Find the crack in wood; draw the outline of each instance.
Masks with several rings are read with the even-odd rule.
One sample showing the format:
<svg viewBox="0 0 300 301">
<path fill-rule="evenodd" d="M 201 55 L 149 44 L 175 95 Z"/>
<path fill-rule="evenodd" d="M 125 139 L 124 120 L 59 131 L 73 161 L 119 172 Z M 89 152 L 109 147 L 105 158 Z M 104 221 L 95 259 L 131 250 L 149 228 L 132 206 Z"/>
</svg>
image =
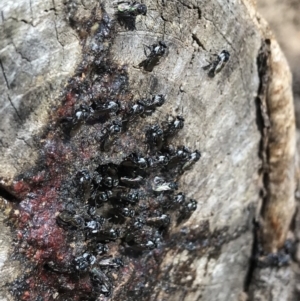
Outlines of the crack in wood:
<svg viewBox="0 0 300 301">
<path fill-rule="evenodd" d="M 1 184 L 0 185 L 0 198 L 2 198 L 7 201 L 12 202 L 20 201 L 15 195 L 10 192 L 8 188 Z"/>
<path fill-rule="evenodd" d="M 15 111 L 16 115 L 18 116 L 19 122 L 20 123 L 24 122 L 23 121 L 17 109 L 14 105 L 11 98 L 10 97 L 8 93 L 7 95 L 8 99 L 11 105 Z"/>
<path fill-rule="evenodd" d="M 206 51 L 206 50 L 205 46 L 201 43 L 200 39 L 198 38 L 196 34 L 192 34 L 192 38 L 194 42 L 195 41 L 197 45 L 201 48 Z"/>
<path fill-rule="evenodd" d="M 2 71 L 5 82 L 8 89 L 10 89 L 10 86 L 5 72 L 3 64 L 1 58 L 0 60 L 0 67 Z"/>
</svg>

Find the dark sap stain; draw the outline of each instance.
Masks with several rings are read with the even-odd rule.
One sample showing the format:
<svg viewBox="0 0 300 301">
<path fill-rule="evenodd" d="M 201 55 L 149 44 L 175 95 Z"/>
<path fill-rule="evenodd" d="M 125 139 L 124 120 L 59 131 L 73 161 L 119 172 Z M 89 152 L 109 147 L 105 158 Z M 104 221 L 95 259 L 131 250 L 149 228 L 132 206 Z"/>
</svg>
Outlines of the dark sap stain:
<svg viewBox="0 0 300 301">
<path fill-rule="evenodd" d="M 59 104 L 53 111 L 50 121 L 39 140 L 40 156 L 36 165 L 16 178 L 11 190 L 18 201 L 12 210 L 11 219 L 14 228 L 16 244 L 14 257 L 21 261 L 27 272 L 24 276 L 10 284 L 11 291 L 17 300 L 44 300 L 78 301 L 107 300 L 113 296 L 122 300 L 147 300 L 153 293 L 153 288 L 159 275 L 159 267 L 166 249 L 174 247 L 200 253 L 210 248 L 218 249 L 224 243 L 220 233 L 209 234 L 208 224 L 202 225 L 201 232 L 183 228 L 180 233 L 172 235 L 168 233 L 169 225 L 187 220 L 197 207 L 197 201 L 185 197 L 184 193 L 178 191 L 177 181 L 183 173 L 188 171 L 200 158 L 200 153 L 185 146 L 173 146 L 169 141 L 185 125 L 182 116 L 169 117 L 160 123 L 146 123 L 150 115 L 165 102 L 165 96 L 159 94 L 133 102 L 134 96 L 130 89 L 127 68 L 114 62 L 110 56 L 110 47 L 114 39 L 115 23 L 102 8 L 94 9 L 88 19 L 76 19 L 76 12 L 70 11 L 70 22 L 82 39 L 83 55 L 73 77 L 69 79 Z M 179 274 L 184 273 L 186 266 L 177 267 Z M 116 285 L 126 281 L 121 291 Z M 156 78 L 152 83 L 152 90 L 157 86 Z M 190 271 L 193 280 L 196 271 Z"/>
</svg>

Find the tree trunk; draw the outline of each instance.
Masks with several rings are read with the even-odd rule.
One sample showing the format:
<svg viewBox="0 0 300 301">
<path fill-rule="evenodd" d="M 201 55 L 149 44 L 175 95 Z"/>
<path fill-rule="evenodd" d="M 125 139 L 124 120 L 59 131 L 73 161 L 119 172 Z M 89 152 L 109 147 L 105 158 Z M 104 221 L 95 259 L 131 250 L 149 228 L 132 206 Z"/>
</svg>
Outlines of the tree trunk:
<svg viewBox="0 0 300 301">
<path fill-rule="evenodd" d="M 289 261 L 290 252 L 285 241 L 294 237 L 290 229 L 296 206 L 294 195 L 297 183 L 295 125 L 290 71 L 277 43 L 250 1 L 233 2 L 221 1 L 147 1 L 147 14 L 127 17 L 121 14 L 111 1 L 23 1 L 0 3 L 1 19 L 0 61 L 1 119 L 0 168 L 2 212 L 0 218 L 1 228 L 0 265 L 1 277 L 0 300 L 273 300 L 296 300 L 294 263 Z M 115 198 L 97 206 L 95 214 L 106 217 L 105 225 L 96 234 L 87 232 L 93 215 L 89 214 L 95 171 L 104 177 L 104 170 L 112 177 L 116 173 L 121 186 L 138 184 L 125 184 L 128 170 L 144 179 L 138 190 L 144 197 L 137 203 L 116 204 Z M 160 107 L 148 106 L 139 100 L 161 94 L 166 96 L 166 102 Z M 150 167 L 150 160 L 160 153 L 171 160 L 166 167 Z M 62 217 L 70 203 L 77 217 L 84 219 L 85 231 L 72 218 Z M 163 40 L 167 47 L 164 55 L 151 57 L 151 46 Z M 219 72 L 214 72 L 223 50 L 229 51 L 230 57 Z M 184 128 L 175 133 L 172 116 L 184 116 Z M 95 253 L 94 240 L 108 245 L 109 251 L 104 255 Z M 177 159 L 178 147 L 184 145 L 191 149 L 188 159 Z M 98 237 L 105 229 L 118 229 L 117 239 Z M 186 204 L 175 204 L 172 198 L 182 190 L 186 196 Z M 126 206 L 136 212 L 134 217 L 121 217 L 118 212 Z M 141 169 L 132 153 L 148 160 L 146 171 Z M 144 113 L 137 116 L 132 113 L 134 104 L 143 104 Z M 197 200 L 197 209 L 191 213 L 189 199 Z M 132 230 L 132 224 L 139 218 L 142 222 L 139 230 Z M 201 152 L 200 161 L 192 162 L 195 149 Z M 162 214 L 170 217 L 170 225 L 161 224 Z M 115 111 L 107 109 L 108 100 L 119 106 Z M 152 126 L 158 124 L 163 130 L 162 138 Z M 87 267 L 79 269 L 79 260 L 89 262 Z M 123 265 L 112 262 L 112 258 L 122 258 Z M 157 176 L 165 179 L 165 184 L 154 182 Z M 170 188 L 174 181 L 179 187 L 176 193 Z M 115 134 L 117 124 L 121 121 L 121 133 Z M 174 144 L 175 154 L 166 146 Z M 297 229 L 297 216 L 292 230 Z"/>
</svg>

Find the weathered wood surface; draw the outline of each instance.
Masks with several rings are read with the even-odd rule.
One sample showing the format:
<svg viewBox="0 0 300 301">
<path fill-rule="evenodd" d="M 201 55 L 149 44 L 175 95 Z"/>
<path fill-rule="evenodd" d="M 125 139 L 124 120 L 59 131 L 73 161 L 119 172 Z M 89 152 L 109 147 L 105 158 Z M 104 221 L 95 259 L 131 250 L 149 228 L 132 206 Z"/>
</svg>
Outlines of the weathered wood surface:
<svg viewBox="0 0 300 301">
<path fill-rule="evenodd" d="M 0 123 L 1 133 L 1 158 L 0 169 L 2 186 L 9 185 L 14 177 L 36 161 L 38 150 L 34 145 L 33 137 L 47 122 L 50 110 L 66 81 L 75 68 L 80 56 L 81 51 L 78 39 L 69 26 L 62 11 L 63 7 L 54 7 L 54 1 L 6 1 L 0 3 L 1 18 L 0 37 L 0 61 L 1 65 L 0 86 L 0 93 L 1 119 Z M 24 272 L 17 262 L 10 258 L 12 247 L 12 238 L 9 229 L 3 221 L 5 216 L 1 215 L 0 253 L 1 271 L 1 300 L 11 300 L 5 284 Z"/>
<path fill-rule="evenodd" d="M 263 138 L 257 100 L 260 84 L 257 61 L 260 49 L 266 38 L 271 39 L 250 3 L 234 1 L 148 1 L 147 16 L 137 17 L 136 31 L 128 31 L 121 27 L 116 31 L 112 49 L 112 57 L 115 62 L 127 65 L 131 90 L 137 94 L 162 93 L 167 95 L 169 101 L 154 118 L 159 118 L 162 113 L 183 114 L 186 120 L 185 127 L 176 138 L 176 142 L 201 150 L 202 157 L 192 170 L 181 178 L 179 186 L 187 191 L 189 196 L 198 200 L 198 209 L 187 222 L 171 229 L 169 235 L 178 238 L 178 248 L 174 245 L 166 250 L 150 300 L 245 300 L 249 289 L 248 271 L 250 267 L 254 235 L 252 223 L 261 205 L 260 190 L 264 187 L 260 171 L 262 164 L 260 143 Z M 14 177 L 33 165 L 39 153 L 34 138 L 47 123 L 52 106 L 58 105 L 59 95 L 81 59 L 81 47 L 77 34 L 68 24 L 67 6 L 73 6 L 79 16 L 89 16 L 96 3 L 92 1 L 72 2 L 65 4 L 61 1 L 8 1 L 0 4 L 1 22 L 0 58 L 1 62 L 0 89 L 1 120 L 0 173 L 2 185 L 8 189 Z M 0 254 L 1 274 L 0 300 L 13 300 L 4 284 L 24 272 L 17 262 L 10 259 L 12 237 L 9 229 L 2 223 Z M 283 292 L 280 296 L 274 290 L 267 296 L 258 298 L 262 274 L 288 274 L 292 271 L 289 267 L 276 271 L 268 269 L 254 273 L 249 300 L 287 300 L 292 288 L 280 280 L 275 282 Z M 150 74 L 136 67 L 144 59 L 143 44 L 152 44 L 158 40 L 165 40 L 168 44 L 168 54 Z M 203 68 L 212 55 L 225 49 L 231 53 L 230 60 L 223 70 L 212 79 Z M 280 133 L 283 143 L 289 143 L 289 159 L 294 160 L 294 123 L 290 120 L 290 134 Z M 280 188 L 284 192 L 287 184 L 289 188 L 288 195 L 280 199 L 276 211 L 288 198 L 293 208 L 293 188 L 295 184 L 292 169 L 289 181 Z M 292 99 L 289 94 L 285 101 L 287 113 L 283 112 L 283 121 L 292 110 Z M 110 1 L 102 1 L 108 13 L 113 16 L 114 11 Z M 283 222 L 285 229 L 282 234 L 284 238 L 290 222 L 290 216 Z M 288 173 L 293 165 L 289 160 L 283 171 Z M 283 81 L 283 89 L 289 93 L 290 83 Z M 275 243 L 275 251 L 279 246 L 273 237 L 271 244 Z M 281 58 L 284 69 L 286 62 Z M 277 43 L 272 39 L 272 46 Z"/>
<path fill-rule="evenodd" d="M 300 120 L 299 116 L 300 108 L 300 72 L 298 67 L 297 67 L 300 60 L 300 39 L 294 37 L 299 37 L 300 26 L 299 17 L 300 2 L 293 0 L 284 1 L 272 0 L 259 0 L 257 3 L 257 8 L 259 12 L 267 21 L 271 29 L 274 33 L 287 59 L 290 66 L 293 77 L 293 90 L 295 105 L 297 127 L 299 128 L 299 124 Z"/>
</svg>

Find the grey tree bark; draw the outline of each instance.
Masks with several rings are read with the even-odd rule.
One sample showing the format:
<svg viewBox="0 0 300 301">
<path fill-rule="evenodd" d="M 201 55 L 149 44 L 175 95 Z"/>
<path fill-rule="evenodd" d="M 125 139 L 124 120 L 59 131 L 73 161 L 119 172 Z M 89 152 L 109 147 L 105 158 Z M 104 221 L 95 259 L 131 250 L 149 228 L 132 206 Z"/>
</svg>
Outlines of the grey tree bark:
<svg viewBox="0 0 300 301">
<path fill-rule="evenodd" d="M 260 268 L 252 261 L 258 239 L 266 253 L 276 254 L 283 246 L 286 239 L 294 236 L 290 228 L 296 205 L 294 194 L 297 182 L 295 124 L 290 72 L 285 59 L 276 41 L 250 1 L 197 0 L 183 1 L 145 1 L 148 8 L 147 16 L 136 17 L 136 29 L 131 31 L 117 24 L 110 52 L 111 58 L 117 65 L 126 65 L 131 92 L 138 97 L 158 93 L 167 95 L 167 102 L 150 120 L 159 120 L 165 114 L 182 114 L 185 118 L 185 126 L 173 141 L 201 151 L 202 159 L 180 178 L 179 187 L 187 192 L 188 196 L 198 201 L 197 209 L 188 220 L 178 225 L 173 223 L 169 231 L 170 242 L 164 249 L 157 273 L 152 276 L 149 300 L 297 300 L 295 263 L 279 268 L 275 266 Z M 110 17 L 115 18 L 115 9 L 111 1 L 64 1 L 21 0 L 0 2 L 1 20 L 0 59 L 0 102 L 1 108 L 0 133 L 0 176 L 1 184 L 0 255 L 0 300 L 20 300 L 12 295 L 8 285 L 25 273 L 25 267 L 12 255 L 15 235 L 5 220 L 12 207 L 11 198 L 17 197 L 13 188 L 17 177 L 36 164 L 40 149 L 41 134 L 50 123 L 54 109 L 60 105 L 62 92 L 84 56 L 85 50 L 81 35 L 90 35 L 71 26 L 69 21 L 89 18 L 103 6 Z M 150 73 L 138 67 L 145 58 L 143 45 L 151 45 L 159 40 L 167 41 L 168 53 Z M 218 74 L 211 78 L 203 67 L 222 50 L 230 51 L 230 60 Z M 134 300 L 126 297 L 130 275 L 135 272 L 129 264 L 128 270 L 115 285 L 111 300 Z M 254 230 L 253 220 L 260 221 L 260 230 Z"/>
</svg>

